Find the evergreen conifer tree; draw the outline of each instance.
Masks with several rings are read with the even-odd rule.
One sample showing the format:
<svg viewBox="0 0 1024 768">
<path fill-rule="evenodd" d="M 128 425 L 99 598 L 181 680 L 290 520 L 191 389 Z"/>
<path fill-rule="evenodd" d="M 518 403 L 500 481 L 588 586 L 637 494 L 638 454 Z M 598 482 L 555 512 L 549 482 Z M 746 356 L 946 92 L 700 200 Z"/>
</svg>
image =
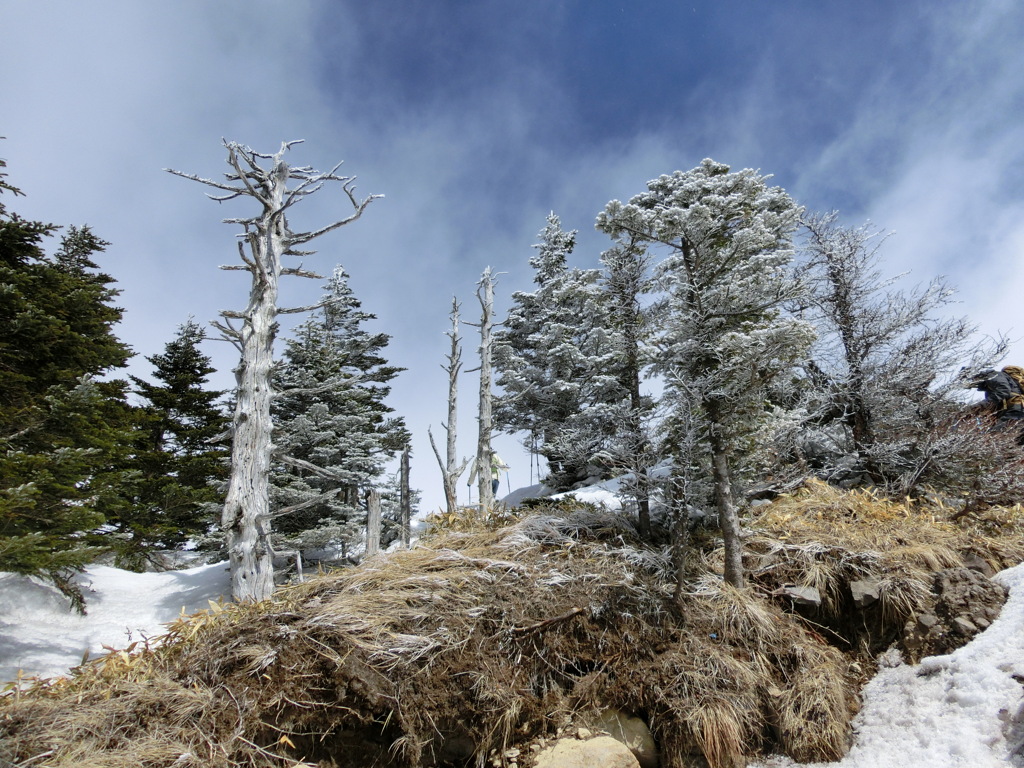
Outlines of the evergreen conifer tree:
<svg viewBox="0 0 1024 768">
<path fill-rule="evenodd" d="M 348 275 L 339 267 L 328 282 L 323 306 L 288 339 L 274 387 L 281 393 L 274 403 L 276 460 L 273 478 L 274 485 L 275 529 L 300 548 L 340 547 L 345 556 L 360 541 L 365 513 L 360 495 L 382 474 L 386 461 L 405 445 L 409 437 L 402 419 L 390 416 L 392 409 L 385 404 L 390 382 L 402 369 L 388 364 L 382 354 L 390 339 L 387 334 L 370 332 L 362 326 L 376 316 L 363 310 L 348 283 Z"/>
<path fill-rule="evenodd" d="M 575 231 L 565 232 L 557 216 L 551 213 L 541 234 L 536 254 L 528 260 L 534 271 L 535 292 L 514 292 L 512 306 L 501 330 L 495 334 L 494 360 L 498 375 L 496 382 L 503 392 L 495 400 L 495 423 L 508 433 L 527 432 L 526 447 L 536 448 L 548 460 L 548 486 L 564 490 L 596 471 L 591 462 L 615 427 L 609 408 L 629 398 L 616 371 L 622 362 L 612 336 L 608 304 L 599 284 L 600 270 L 569 268 L 567 260 L 575 245 Z"/>
<path fill-rule="evenodd" d="M 80 604 L 81 596 L 68 579 L 98 554 L 101 542 L 96 535 L 104 519 L 121 511 L 132 474 L 127 470 L 129 413 L 123 381 L 99 382 L 97 377 L 123 366 L 131 352 L 112 332 L 123 311 L 111 303 L 118 293 L 110 276 L 98 271 L 92 257 L 107 246 L 86 227 L 68 229 L 54 258 L 43 252 L 43 240 L 57 229 L 53 225 L 23 220 L 0 205 L 0 570 L 48 577 Z M 15 188 L 3 182 L 2 188 L 19 195 Z"/>
<path fill-rule="evenodd" d="M 627 397 L 616 405 L 615 432 L 606 449 L 607 462 L 623 476 L 619 491 L 632 497 L 636 505 L 639 532 L 645 538 L 651 534 L 650 508 L 651 480 L 649 472 L 657 460 L 652 425 L 655 404 L 653 398 L 643 393 L 642 388 L 645 372 L 653 362 L 653 320 L 648 302 L 654 287 L 649 271 L 651 259 L 645 249 L 630 236 L 601 255 L 603 270 L 602 285 L 609 309 L 609 319 L 614 330 L 611 339 L 618 353 L 617 371 L 620 387 Z"/>
<path fill-rule="evenodd" d="M 199 349 L 206 333 L 190 318 L 160 353 L 146 358 L 154 367 L 155 384 L 132 375 L 136 393 L 145 399 L 145 404 L 136 411 L 135 467 L 140 474 L 132 510 L 124 519 L 116 521 L 122 533 L 121 559 L 122 565 L 137 566 L 150 557 L 151 550 L 172 548 L 209 529 L 216 519 L 211 505 L 222 499 L 222 492 L 215 485 L 226 478 L 227 443 L 214 443 L 215 438 L 227 430 L 228 418 L 216 402 L 226 393 L 207 389 L 207 378 L 215 371 L 208 356 Z"/>
<path fill-rule="evenodd" d="M 680 425 L 686 424 L 685 433 L 702 442 L 712 471 L 716 507 L 725 547 L 725 580 L 736 587 L 743 585 L 742 552 L 733 484 L 736 442 L 752 434 L 765 412 L 765 388 L 783 372 L 791 369 L 813 341 L 814 331 L 807 323 L 784 316 L 781 304 L 795 295 L 795 284 L 788 270 L 792 257 L 791 239 L 801 211 L 782 188 L 773 188 L 753 170 L 731 172 L 728 166 L 707 159 L 690 171 L 673 173 L 648 182 L 648 190 L 623 203 L 612 200 L 598 219 L 598 227 L 614 237 L 630 236 L 635 242 L 667 247 L 668 255 L 656 270 L 668 296 L 658 308 L 662 324 L 656 368 L 662 373 Z"/>
</svg>

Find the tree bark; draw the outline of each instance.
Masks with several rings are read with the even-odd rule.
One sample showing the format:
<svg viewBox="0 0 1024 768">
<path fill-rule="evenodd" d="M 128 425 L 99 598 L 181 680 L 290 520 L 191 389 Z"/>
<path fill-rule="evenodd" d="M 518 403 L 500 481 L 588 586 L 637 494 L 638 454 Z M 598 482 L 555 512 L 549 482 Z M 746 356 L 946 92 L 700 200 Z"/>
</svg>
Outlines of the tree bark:
<svg viewBox="0 0 1024 768">
<path fill-rule="evenodd" d="M 709 439 L 712 463 L 712 472 L 719 526 L 723 537 L 724 555 L 724 581 L 733 586 L 741 589 L 744 585 L 744 576 L 742 560 L 742 543 L 738 512 L 733 496 L 727 443 L 723 434 L 723 427 L 719 420 L 717 407 L 711 403 L 706 406 L 709 417 Z"/>
<path fill-rule="evenodd" d="M 490 267 L 487 266 L 478 284 L 477 296 L 482 310 L 480 326 L 481 343 L 479 351 L 480 357 L 480 376 L 478 421 L 479 425 L 476 463 L 480 508 L 483 513 L 490 510 L 494 503 L 491 470 L 492 453 L 491 438 L 493 426 L 492 409 L 492 346 L 493 308 L 495 279 L 492 275 Z"/>
<path fill-rule="evenodd" d="M 366 492 L 367 518 L 366 523 L 366 543 L 365 556 L 369 557 L 377 554 L 380 550 L 382 520 L 380 496 L 378 490 L 371 489 Z"/>
<path fill-rule="evenodd" d="M 407 549 L 410 545 L 411 507 L 410 486 L 410 461 L 411 453 L 410 448 L 406 447 L 401 454 L 400 469 L 400 489 L 401 545 Z"/>
<path fill-rule="evenodd" d="M 274 591 L 273 552 L 270 541 L 269 475 L 272 446 L 272 423 L 271 419 L 273 344 L 277 329 L 278 278 L 281 272 L 281 257 L 286 248 L 284 242 L 283 199 L 287 177 L 287 166 L 278 171 L 283 162 L 278 158 L 264 206 L 264 214 L 246 236 L 251 256 L 258 268 L 251 270 L 252 282 L 240 340 L 242 352 L 236 375 L 237 386 L 230 474 L 221 523 L 226 536 L 233 598 L 237 601 L 258 601 L 268 598 Z"/>
</svg>

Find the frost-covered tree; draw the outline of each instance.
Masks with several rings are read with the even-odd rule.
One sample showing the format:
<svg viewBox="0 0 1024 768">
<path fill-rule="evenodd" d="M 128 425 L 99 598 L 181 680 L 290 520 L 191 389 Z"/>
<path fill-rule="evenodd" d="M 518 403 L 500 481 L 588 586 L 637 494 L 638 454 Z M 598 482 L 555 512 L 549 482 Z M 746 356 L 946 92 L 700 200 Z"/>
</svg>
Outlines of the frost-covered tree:
<svg viewBox="0 0 1024 768">
<path fill-rule="evenodd" d="M 547 461 L 549 473 L 546 483 L 554 489 L 566 489 L 594 474 L 592 460 L 602 449 L 615 423 L 609 408 L 629 398 L 617 376 L 618 351 L 611 337 L 610 310 L 600 283 L 600 270 L 569 268 L 567 260 L 574 247 L 576 232 L 565 232 L 557 215 L 550 214 L 529 263 L 534 271 L 535 291 L 513 293 L 512 306 L 495 339 L 495 365 L 501 390 L 495 405 L 495 424 L 510 434 L 526 432 L 526 447 L 536 447 Z"/>
<path fill-rule="evenodd" d="M 809 286 L 805 310 L 820 329 L 820 337 L 807 368 L 803 453 L 827 476 L 837 471 L 837 461 L 855 455 L 858 466 L 843 466 L 844 473 L 861 473 L 871 480 L 903 494 L 932 477 L 955 475 L 953 456 L 963 455 L 962 428 L 955 425 L 963 418 L 961 396 L 970 375 L 992 364 L 1005 353 L 1005 342 L 978 343 L 976 329 L 965 319 L 946 315 L 955 293 L 943 279 L 937 279 L 922 288 L 905 291 L 894 285 L 901 276 L 884 278 L 878 269 L 884 238 L 868 227 L 841 227 L 836 213 L 805 217 L 807 242 L 802 254 L 801 277 Z"/>
<path fill-rule="evenodd" d="M 236 374 L 235 410 L 233 419 L 231 469 L 220 527 L 226 533 L 232 583 L 232 597 L 238 601 L 257 601 L 270 597 L 274 588 L 269 496 L 272 443 L 271 417 L 273 349 L 280 313 L 308 311 L 312 307 L 282 308 L 278 306 L 279 279 L 286 275 L 321 279 L 321 275 L 284 265 L 284 258 L 311 255 L 301 247 L 324 234 L 357 220 L 376 196 L 356 199 L 353 178 L 337 174 L 340 164 L 324 174 L 306 166 L 289 166 L 283 156 L 297 141 L 283 143 L 275 155 L 262 154 L 235 142 L 225 142 L 230 169 L 223 182 L 174 171 L 169 171 L 221 191 L 211 198 L 221 202 L 238 198 L 250 198 L 260 206 L 255 216 L 225 219 L 244 228 L 237 246 L 242 263 L 221 268 L 250 272 L 251 282 L 248 304 L 243 310 L 221 312 L 225 322 L 216 324 L 224 337 L 236 345 L 241 355 Z M 291 231 L 287 217 L 290 207 L 331 183 L 339 183 L 352 210 L 350 215 L 319 228 L 303 232 Z"/>
<path fill-rule="evenodd" d="M 365 311 L 349 285 L 349 276 L 339 267 L 327 284 L 322 306 L 288 338 L 274 381 L 279 393 L 274 402 L 275 438 L 273 509 L 276 530 L 299 549 L 338 547 L 345 557 L 361 539 L 365 519 L 364 492 L 377 483 L 387 463 L 409 440 L 403 420 L 392 416 L 392 410 L 385 401 L 390 391 L 389 383 L 403 369 L 389 365 L 383 353 L 391 337 L 365 329 L 364 325 L 377 317 Z"/>
<path fill-rule="evenodd" d="M 646 369 L 653 363 L 653 319 L 650 312 L 649 297 L 653 287 L 649 271 L 651 258 L 631 235 L 600 256 L 603 268 L 602 283 L 607 303 L 612 345 L 617 352 L 617 371 L 620 389 L 629 396 L 613 407 L 614 432 L 605 449 L 606 463 L 625 476 L 621 487 L 635 499 L 640 532 L 645 538 L 650 535 L 650 504 L 651 484 L 649 472 L 657 461 L 653 431 L 654 400 L 641 391 Z"/>
<path fill-rule="evenodd" d="M 733 450 L 738 440 L 749 434 L 763 415 L 766 385 L 801 358 L 814 337 L 810 324 L 785 316 L 780 307 L 792 295 L 794 283 L 787 269 L 792 258 L 791 238 L 798 224 L 800 209 L 781 188 L 767 186 L 767 178 L 750 169 L 734 172 L 721 163 L 705 160 L 693 170 L 665 175 L 647 183 L 648 189 L 625 204 L 612 200 L 598 218 L 598 227 L 614 237 L 629 236 L 641 243 L 664 247 L 668 253 L 656 270 L 666 296 L 657 307 L 662 324 L 656 368 L 664 376 L 668 397 L 695 422 L 706 445 L 712 472 L 716 507 L 725 547 L 725 579 L 737 587 L 743 584 L 739 519 L 733 488 Z"/>
</svg>

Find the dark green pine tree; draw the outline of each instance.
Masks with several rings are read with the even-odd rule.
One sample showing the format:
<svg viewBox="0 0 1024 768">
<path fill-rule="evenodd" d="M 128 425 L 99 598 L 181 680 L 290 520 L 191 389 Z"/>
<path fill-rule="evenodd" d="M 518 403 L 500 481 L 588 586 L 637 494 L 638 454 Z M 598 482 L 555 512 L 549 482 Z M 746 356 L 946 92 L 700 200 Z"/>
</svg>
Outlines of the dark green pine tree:
<svg viewBox="0 0 1024 768">
<path fill-rule="evenodd" d="M 277 449 L 274 477 L 275 530 L 299 549 L 335 547 L 345 556 L 362 540 L 365 517 L 362 494 L 378 482 L 387 461 L 409 441 L 403 419 L 390 416 L 393 411 L 386 403 L 390 381 L 403 369 L 389 365 L 382 354 L 390 339 L 387 334 L 369 332 L 362 326 L 376 317 L 362 310 L 348 283 L 348 275 L 338 267 L 328 282 L 323 306 L 288 339 L 274 386 L 279 393 L 274 406 L 274 442 Z"/>
<path fill-rule="evenodd" d="M 133 376 L 134 391 L 146 401 L 136 412 L 134 466 L 139 473 L 134 504 L 124 517 L 113 521 L 119 531 L 119 565 L 138 569 L 153 559 L 156 550 L 176 548 L 192 537 L 205 534 L 215 522 L 217 504 L 224 496 L 217 484 L 227 476 L 228 442 L 214 442 L 227 428 L 229 420 L 217 403 L 225 392 L 208 389 L 208 377 L 215 372 L 209 356 L 199 349 L 206 333 L 190 318 L 160 353 L 146 358 L 154 367 L 155 384 Z"/>
<path fill-rule="evenodd" d="M 43 253 L 43 241 L 57 229 L 53 225 L 23 220 L 0 205 L 0 570 L 47 577 L 79 602 L 82 596 L 68 579 L 105 548 L 100 533 L 103 522 L 123 508 L 132 473 L 127 469 L 130 410 L 125 398 L 126 381 L 101 381 L 97 378 L 123 366 L 131 353 L 112 331 L 123 311 L 111 303 L 118 293 L 111 277 L 99 271 L 91 257 L 107 246 L 86 227 L 68 229 L 54 258 Z M 1 184 L 4 190 L 18 194 L 9 184 Z"/>
</svg>

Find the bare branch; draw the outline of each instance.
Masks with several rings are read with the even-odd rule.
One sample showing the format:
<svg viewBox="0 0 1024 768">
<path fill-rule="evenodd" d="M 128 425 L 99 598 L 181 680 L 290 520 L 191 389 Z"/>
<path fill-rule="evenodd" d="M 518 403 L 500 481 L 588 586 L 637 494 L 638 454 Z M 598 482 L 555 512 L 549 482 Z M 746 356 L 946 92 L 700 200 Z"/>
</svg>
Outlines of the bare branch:
<svg viewBox="0 0 1024 768">
<path fill-rule="evenodd" d="M 213 199 L 230 199 L 237 196 L 247 194 L 244 189 L 215 181 L 195 174 L 191 174 L 168 168 L 164 168 L 163 170 L 174 175 L 233 193 L 231 195 L 220 198 Z"/>
<path fill-rule="evenodd" d="M 243 348 L 241 340 L 242 336 L 240 332 L 232 327 L 223 324 L 213 320 L 210 324 L 222 334 L 221 340 L 229 342 L 241 352 Z"/>
<path fill-rule="evenodd" d="M 327 279 L 323 275 L 299 268 L 286 268 L 281 270 L 281 275 L 287 275 L 313 279 Z M 316 306 L 312 306 L 313 309 L 317 308 Z M 278 310 L 282 312 L 286 310 Z"/>
<path fill-rule="evenodd" d="M 325 468 L 316 465 L 304 460 L 289 456 L 278 457 L 281 462 L 293 467 L 304 470 L 322 478 L 339 482 L 345 482 L 346 478 Z"/>
<path fill-rule="evenodd" d="M 289 245 L 306 243 L 328 232 L 346 225 L 360 218 L 365 209 L 373 200 L 385 197 L 382 195 L 371 195 L 360 202 L 356 200 L 351 190 L 346 187 L 346 191 L 355 207 L 355 212 L 347 218 L 338 221 L 314 231 L 295 235 L 289 240 Z"/>
<path fill-rule="evenodd" d="M 264 177 L 269 177 L 269 173 L 258 165 L 250 155 L 255 154 L 252 150 L 234 142 L 224 142 L 229 151 L 229 157 L 228 161 L 236 170 L 240 181 L 245 185 L 249 195 L 260 201 L 265 207 L 269 207 L 269 200 L 249 182 L 249 174 L 243 171 L 239 162 L 239 154 L 249 164 L 255 173 Z"/>
<path fill-rule="evenodd" d="M 245 251 L 245 245 L 241 239 L 237 243 L 239 255 L 244 264 L 251 270 L 256 268 L 255 262 L 249 258 Z"/>
<path fill-rule="evenodd" d="M 278 308 L 278 314 L 294 314 L 314 311 L 323 307 L 330 303 L 324 299 L 313 304 L 291 308 Z M 302 275 L 309 277 L 320 277 L 317 275 Z"/>
<path fill-rule="evenodd" d="M 333 498 L 341 492 L 342 488 L 338 488 L 325 492 L 298 504 L 288 506 L 262 517 L 262 519 L 273 519 L 287 515 L 316 505 Z"/>
</svg>

